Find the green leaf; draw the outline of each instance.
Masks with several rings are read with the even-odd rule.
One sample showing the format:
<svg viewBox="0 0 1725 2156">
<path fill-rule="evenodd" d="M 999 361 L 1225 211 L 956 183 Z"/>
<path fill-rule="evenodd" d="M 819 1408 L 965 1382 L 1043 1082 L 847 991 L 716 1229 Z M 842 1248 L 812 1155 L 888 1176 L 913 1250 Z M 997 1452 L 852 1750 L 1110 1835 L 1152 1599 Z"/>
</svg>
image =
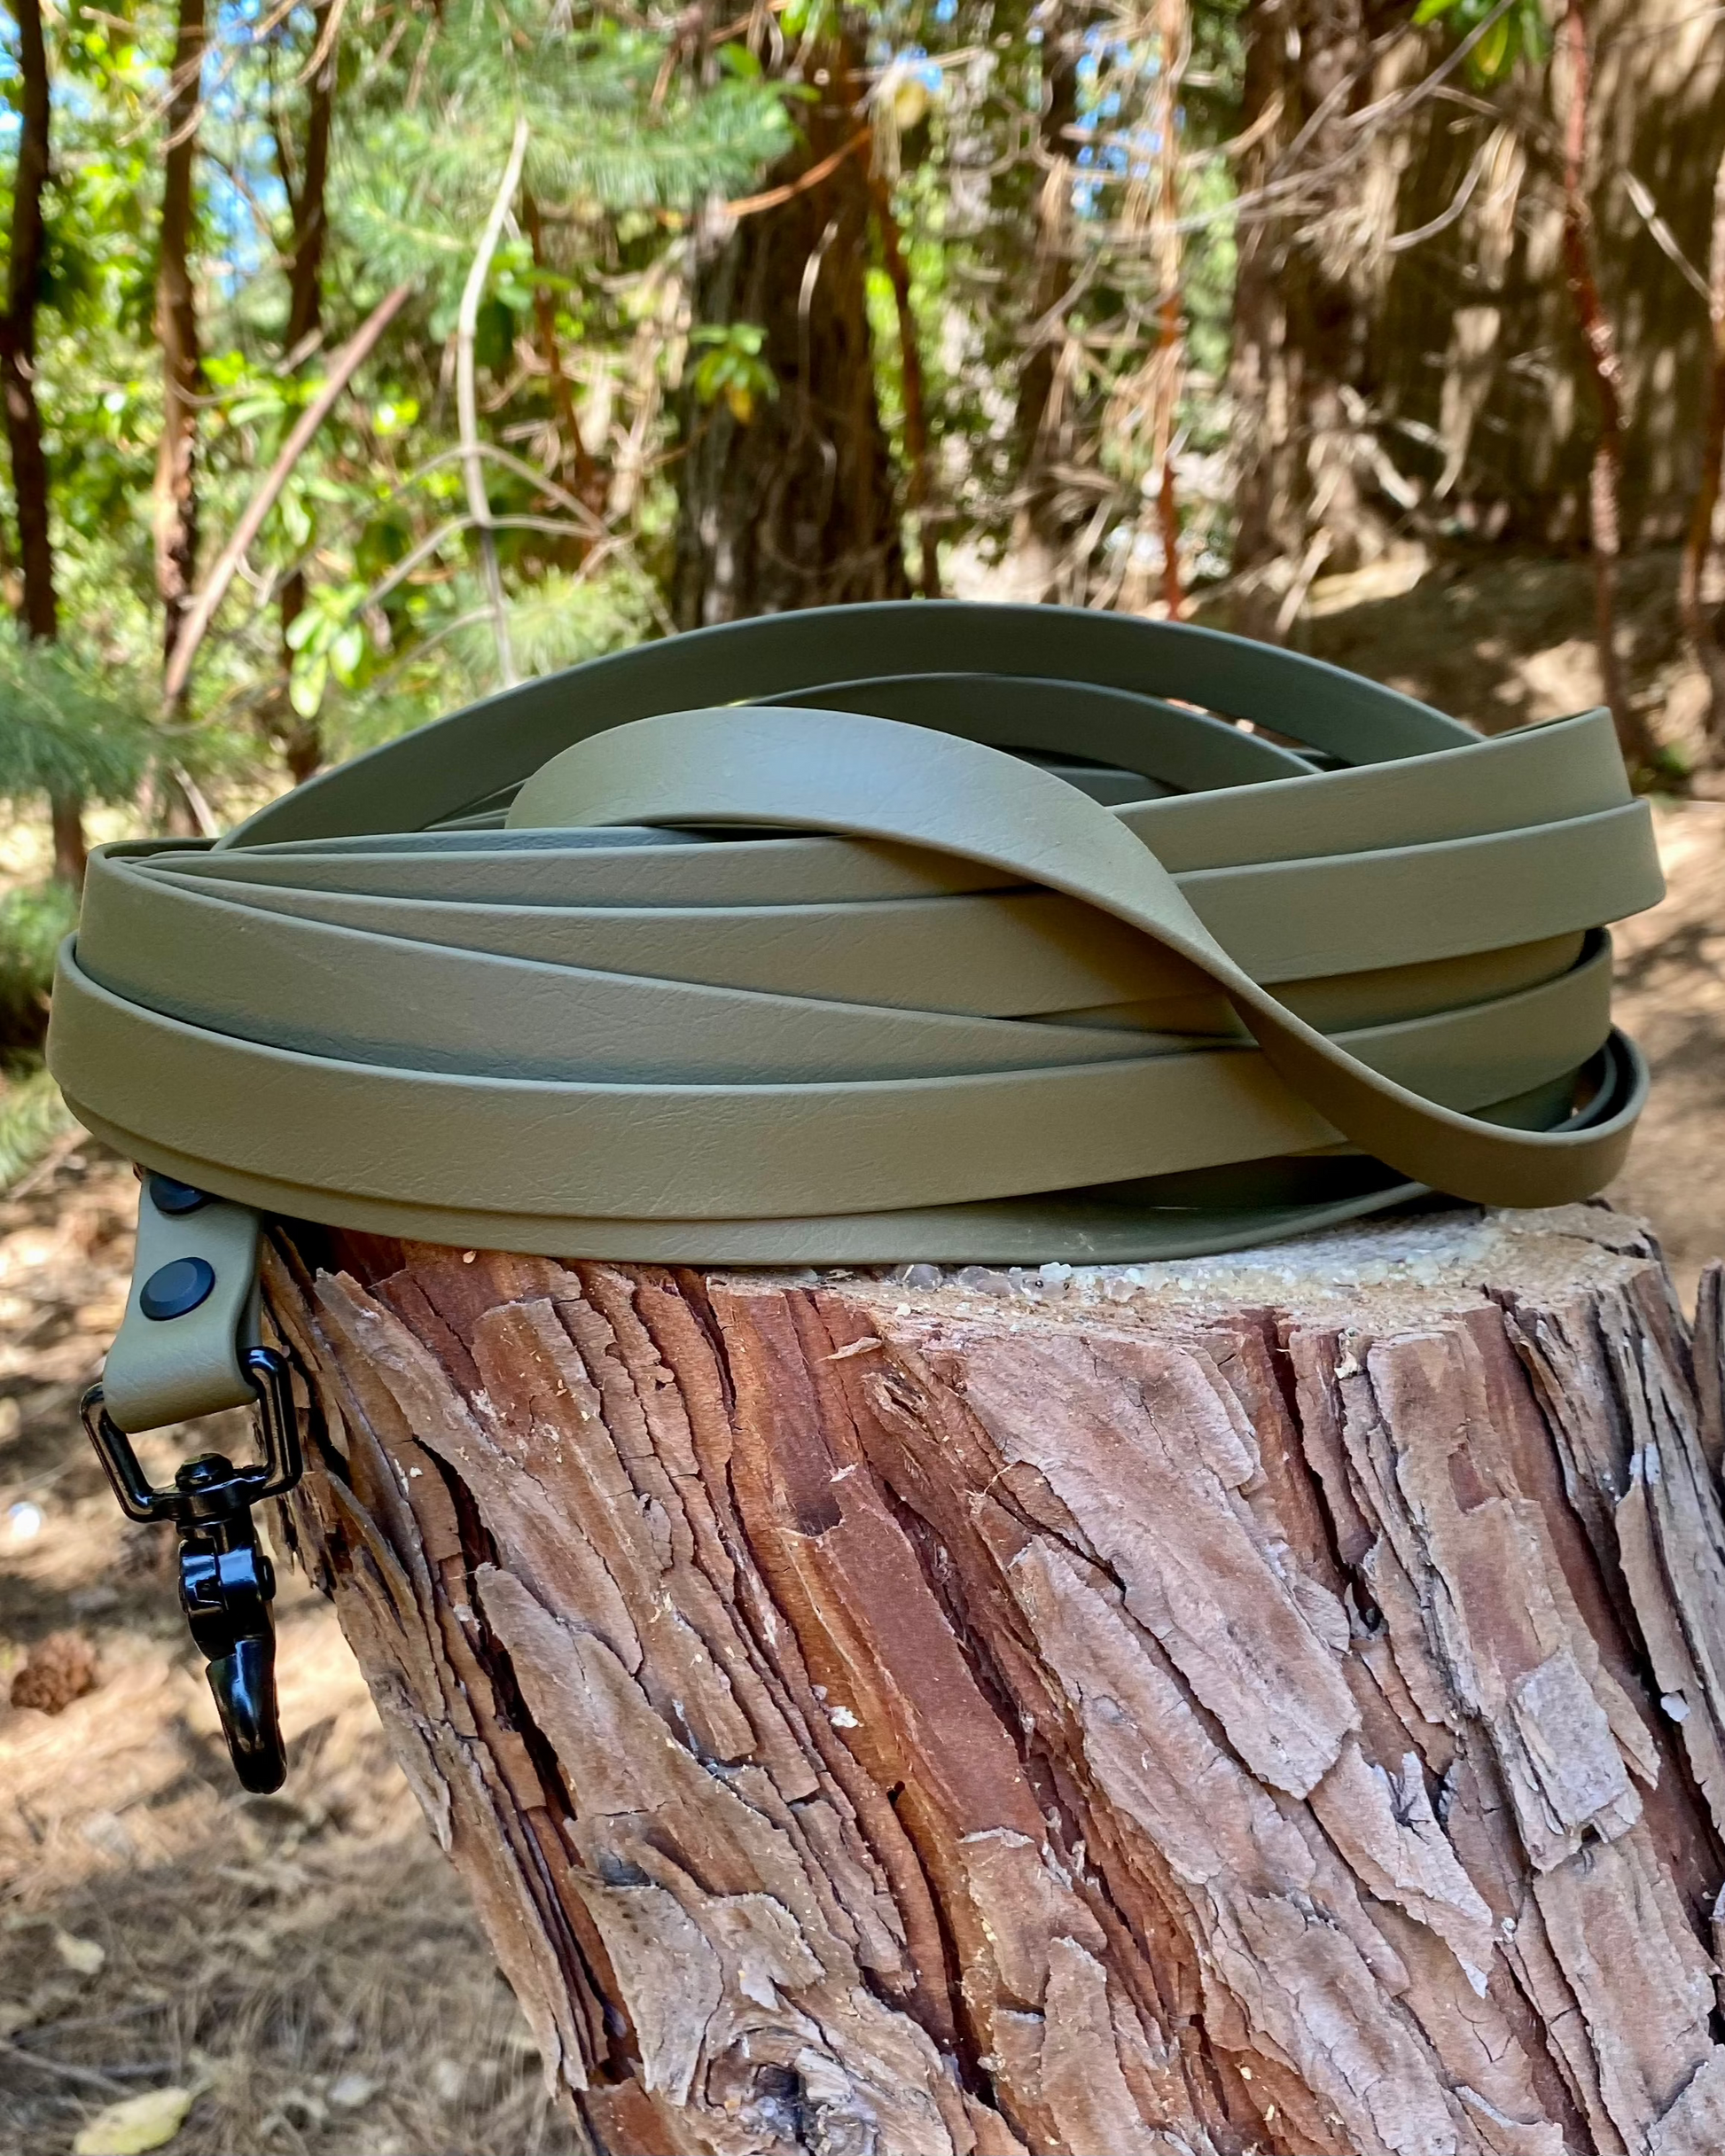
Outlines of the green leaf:
<svg viewBox="0 0 1725 2156">
<path fill-rule="evenodd" d="M 345 683 L 351 683 L 363 659 L 365 652 L 365 638 L 362 625 L 355 621 L 344 629 L 334 637 L 330 648 L 331 663 L 339 678 Z"/>
<path fill-rule="evenodd" d="M 245 426 L 256 419 L 278 418 L 282 413 L 287 402 L 279 393 L 264 392 L 252 394 L 238 399 L 226 410 L 225 417 L 230 426 Z"/>
<path fill-rule="evenodd" d="M 250 371 L 250 364 L 244 352 L 234 349 L 224 353 L 208 355 L 202 362 L 203 373 L 210 386 L 218 390 L 232 388 L 244 380 Z"/>
<path fill-rule="evenodd" d="M 1411 20 L 1416 26 L 1422 26 L 1437 20 L 1458 4 L 1458 0 L 1421 0 Z"/>
<path fill-rule="evenodd" d="M 328 660 L 320 655 L 311 659 L 303 668 L 296 665 L 290 677 L 289 689 L 290 700 L 295 712 L 302 718 L 309 721 L 316 716 L 321 707 L 328 678 L 329 668 Z"/>
<path fill-rule="evenodd" d="M 1495 82 L 1503 74 L 1513 57 L 1517 31 L 1512 15 L 1506 13 L 1490 26 L 1471 55 L 1473 70 L 1477 79 L 1487 84 Z"/>
</svg>

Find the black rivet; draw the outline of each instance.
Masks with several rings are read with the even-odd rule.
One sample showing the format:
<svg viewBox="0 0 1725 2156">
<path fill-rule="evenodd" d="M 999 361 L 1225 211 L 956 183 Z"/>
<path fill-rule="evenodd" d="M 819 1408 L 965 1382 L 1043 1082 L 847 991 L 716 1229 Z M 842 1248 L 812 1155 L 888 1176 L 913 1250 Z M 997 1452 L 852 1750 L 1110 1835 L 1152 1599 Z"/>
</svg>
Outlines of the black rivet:
<svg viewBox="0 0 1725 2156">
<path fill-rule="evenodd" d="M 159 1321 L 178 1317 L 199 1307 L 209 1295 L 216 1283 L 214 1269 L 205 1259 L 184 1256 L 159 1268 L 144 1283 L 139 1293 L 139 1307 L 145 1318 Z"/>
<path fill-rule="evenodd" d="M 165 1215 L 176 1217 L 191 1214 L 213 1201 L 212 1195 L 187 1183 L 159 1173 L 152 1173 L 148 1179 L 149 1196 L 157 1211 Z"/>
</svg>

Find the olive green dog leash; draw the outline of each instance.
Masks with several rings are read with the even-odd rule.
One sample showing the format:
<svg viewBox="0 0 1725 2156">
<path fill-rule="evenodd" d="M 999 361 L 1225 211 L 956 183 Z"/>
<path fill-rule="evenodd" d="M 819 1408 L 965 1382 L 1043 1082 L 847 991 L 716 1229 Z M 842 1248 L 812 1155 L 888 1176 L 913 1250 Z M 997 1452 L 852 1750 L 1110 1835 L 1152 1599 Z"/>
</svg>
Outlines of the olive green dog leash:
<svg viewBox="0 0 1725 2156">
<path fill-rule="evenodd" d="M 1633 799 L 1604 712 L 1487 738 L 1408 698 L 1301 656 L 1198 629 L 1064 610 L 920 603 L 817 611 L 699 632 L 597 661 L 471 707 L 304 785 L 210 848 L 175 842 L 100 848 L 56 985 L 50 1062 L 80 1119 L 148 1168 L 137 1280 L 91 1419 L 98 1433 L 141 1429 L 280 1391 L 256 1359 L 254 1238 L 259 1213 L 470 1246 L 701 1263 L 1121 1261 L 1220 1251 L 1350 1218 L 1431 1190 L 1511 1207 L 1559 1203 L 1596 1191 L 1620 1165 L 1645 1091 L 1640 1058 L 1610 1025 L 1608 922 L 1654 903 L 1662 891 L 1647 808 Z"/>
</svg>

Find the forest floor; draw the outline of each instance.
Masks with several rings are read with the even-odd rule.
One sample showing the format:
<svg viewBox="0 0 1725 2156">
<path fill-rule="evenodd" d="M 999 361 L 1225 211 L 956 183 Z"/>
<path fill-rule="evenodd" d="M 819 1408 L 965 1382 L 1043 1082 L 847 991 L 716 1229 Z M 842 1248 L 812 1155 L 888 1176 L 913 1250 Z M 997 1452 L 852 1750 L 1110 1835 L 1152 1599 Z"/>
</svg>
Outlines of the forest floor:
<svg viewBox="0 0 1725 2156">
<path fill-rule="evenodd" d="M 277 1798 L 246 1798 L 233 1787 L 199 1666 L 175 1605 L 170 1536 L 121 1522 L 77 1427 L 76 1403 L 115 1327 L 129 1273 L 132 1183 L 125 1165 L 70 1138 L 0 1206 L 0 2146 L 20 2156 L 64 2156 L 82 2123 L 115 2101 L 170 2085 L 192 2097 L 174 2156 L 558 2156 L 575 2142 L 542 2097 L 534 2047 L 464 1902 L 386 1753 L 375 1714 L 328 1609 L 299 1576 L 285 1573 L 277 1609 L 290 1783 Z M 1657 1084 L 1627 1173 L 1612 1195 L 1658 1227 L 1687 1299 L 1703 1261 L 1725 1250 L 1716 1155 L 1725 1134 L 1725 801 L 1655 804 L 1671 891 L 1661 908 L 1620 931 L 1620 1016 L 1651 1054 Z M 1592 700 L 1585 571 L 1578 565 L 1539 564 L 1386 590 L 1393 573 L 1319 591 L 1308 646 L 1490 725 L 1579 708 Z M 1688 690 L 1659 594 L 1670 577 L 1627 564 L 1633 676 L 1681 728 Z M 54 1715 L 3 1704 L 12 1673 L 48 1634 L 75 1633 L 95 1651 L 96 1687 Z M 147 1442 L 158 1473 L 185 1449 L 170 1431 Z"/>
<path fill-rule="evenodd" d="M 136 1187 L 128 1166 L 88 1144 L 57 1159 L 35 1184 L 0 1204 L 0 2148 L 10 2156 L 62 2156 L 95 2113 L 146 2090 L 176 2086 L 194 2098 L 173 2156 L 561 2156 L 576 2143 L 542 2095 L 536 2051 L 451 1875 L 386 1751 L 375 1711 L 328 1606 L 299 1574 L 278 1565 L 278 1668 L 292 1774 L 279 1796 L 252 1799 L 234 1785 L 202 1670 L 176 1605 L 172 1534 L 123 1523 L 77 1425 L 76 1405 L 118 1322 L 128 1278 Z M 53 1715 L 4 1704 L 12 1672 L 44 1636 L 72 1633 L 95 1649 L 97 1686 Z M 139 1441 L 158 1480 L 188 1451 L 238 1443 L 205 1426 Z"/>
</svg>

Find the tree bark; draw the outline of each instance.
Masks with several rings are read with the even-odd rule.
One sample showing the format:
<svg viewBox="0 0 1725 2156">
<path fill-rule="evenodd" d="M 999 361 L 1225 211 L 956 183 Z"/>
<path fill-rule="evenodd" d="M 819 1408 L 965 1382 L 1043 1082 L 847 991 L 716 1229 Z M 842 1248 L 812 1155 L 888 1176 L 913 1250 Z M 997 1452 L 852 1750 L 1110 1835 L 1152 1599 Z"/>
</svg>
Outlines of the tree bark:
<svg viewBox="0 0 1725 2156">
<path fill-rule="evenodd" d="M 1180 554 L 1181 519 L 1172 460 L 1185 371 L 1182 243 L 1179 227 L 1181 152 L 1179 82 L 1189 56 L 1190 21 L 1188 0 L 1159 0 L 1157 20 L 1160 59 L 1153 111 L 1159 189 L 1157 258 L 1159 294 L 1158 311 L 1158 363 L 1152 412 L 1151 470 L 1155 473 L 1158 527 L 1162 552 L 1162 598 L 1167 619 L 1180 621 L 1187 610 Z"/>
<path fill-rule="evenodd" d="M 1701 443 L 1700 469 L 1680 568 L 1678 605 L 1685 634 L 1707 681 L 1709 698 L 1705 732 L 1713 761 L 1725 763 L 1725 610 L 1718 592 L 1707 590 L 1717 556 L 1714 525 L 1725 470 L 1725 159 L 1722 155 L 1715 177 L 1709 258 L 1710 371 Z"/>
<path fill-rule="evenodd" d="M 1180 557 L 1181 519 L 1173 462 L 1185 373 L 1184 300 L 1180 225 L 1180 174 L 1183 159 L 1180 84 L 1190 56 L 1190 20 L 1187 0 L 1157 0 L 1153 18 L 1158 60 L 1143 121 L 1151 143 L 1150 177 L 1128 189 L 1123 219 L 1135 231 L 1156 279 L 1154 344 L 1140 368 L 1126 380 L 1113 400 L 1104 428 L 1143 466 L 1135 508 L 1116 538 L 1128 541 L 1110 603 L 1131 613 L 1147 612 L 1157 584 L 1166 618 L 1179 621 L 1188 611 Z M 1153 577 L 1151 551 L 1143 543 L 1153 530 L 1160 572 Z"/>
<path fill-rule="evenodd" d="M 1374 300 L 1364 393 L 1378 439 L 1425 496 L 1426 511 L 1472 538 L 1528 551 L 1568 551 L 1587 537 L 1589 467 L 1597 434 L 1590 362 L 1564 277 L 1552 273 L 1564 225 L 1562 56 L 1549 68 L 1522 67 L 1478 101 L 1459 74 L 1388 129 L 1377 183 L 1393 199 L 1397 242 Z M 1707 259 L 1714 179 L 1725 145 L 1725 101 L 1720 98 L 1721 23 L 1684 0 L 1585 0 L 1594 62 L 1589 132 L 1600 152 L 1589 205 L 1596 277 L 1611 304 L 1624 403 L 1620 512 L 1625 551 L 1680 543 L 1689 520 L 1712 363 L 1708 323 L 1690 281 Z M 1452 14 L 1408 40 L 1422 74 L 1456 51 L 1460 18 Z M 1650 211 L 1676 244 L 1668 253 Z"/>
<path fill-rule="evenodd" d="M 1251 206 L 1240 217 L 1230 376 L 1237 519 L 1233 559 L 1240 625 L 1253 634 L 1284 639 L 1318 572 L 1351 567 L 1381 549 L 1387 531 L 1366 478 L 1370 460 L 1357 401 L 1371 324 L 1374 261 L 1359 214 L 1362 188 L 1358 152 L 1346 124 L 1351 113 L 1370 99 L 1374 0 L 1268 0 L 1250 11 L 1241 124 L 1251 145 L 1238 168 L 1241 198 Z"/>
<path fill-rule="evenodd" d="M 1084 0 L 1058 0 L 1046 11 L 1042 47 L 1043 85 L 1035 164 L 1042 176 L 1026 219 L 1020 279 L 1028 299 L 1022 326 L 1026 342 L 1017 378 L 1012 436 L 1018 485 L 1011 549 L 1044 598 L 1083 602 L 1089 590 L 1090 559 L 1073 559 L 1074 543 L 1094 518 L 1095 496 L 1074 491 L 1069 474 L 1079 456 L 1070 377 L 1073 342 L 1066 320 L 1073 281 L 1072 196 L 1075 151 L 1070 133 L 1078 118 L 1079 70 L 1097 12 Z M 1019 176 L 1010 170 L 1001 175 L 1002 207 L 1009 209 Z"/>
<path fill-rule="evenodd" d="M 289 307 L 284 335 L 284 350 L 292 355 L 323 325 L 322 269 L 329 234 L 326 199 L 339 54 L 336 28 L 332 20 L 335 0 L 315 0 L 311 23 L 313 66 L 309 80 L 303 155 L 295 186 L 289 190 L 293 230 L 289 271 Z M 281 166 L 285 186 L 291 177 L 285 158 Z"/>
<path fill-rule="evenodd" d="M 198 539 L 196 462 L 199 402 L 204 389 L 191 251 L 195 216 L 194 182 L 206 35 L 205 0 L 179 0 L 175 57 L 166 111 L 163 193 L 159 230 L 156 326 L 162 355 L 163 412 L 155 482 L 155 560 L 158 594 L 163 614 L 163 665 L 169 664 L 195 588 Z"/>
<path fill-rule="evenodd" d="M 721 401 L 705 406 L 684 389 L 678 480 L 680 509 L 672 613 L 682 629 L 812 605 L 909 596 L 891 464 L 876 396 L 865 286 L 870 199 L 865 147 L 848 148 L 862 130 L 866 76 L 847 35 L 825 40 L 804 62 L 814 101 L 792 108 L 805 139 L 769 176 L 764 191 L 783 196 L 771 207 L 697 233 L 692 318 L 697 326 L 754 324 L 766 332 L 761 355 L 777 382 L 777 394 L 756 398 L 746 419 Z"/>
<path fill-rule="evenodd" d="M 905 504 L 917 535 L 920 596 L 938 599 L 941 595 L 936 530 L 931 505 L 931 465 L 925 377 L 919 334 L 912 301 L 910 270 L 893 204 L 891 185 L 883 174 L 871 176 L 870 189 L 875 230 L 894 298 L 899 334 L 905 463 L 909 470 Z"/>
<path fill-rule="evenodd" d="M 1590 101 L 1591 59 L 1587 23 L 1581 0 L 1568 0 L 1562 27 L 1569 74 L 1565 120 L 1563 238 L 1566 276 L 1597 413 L 1597 432 L 1589 476 L 1589 527 L 1595 586 L 1595 635 L 1604 698 L 1612 713 L 1620 748 L 1632 773 L 1653 764 L 1659 747 L 1647 720 L 1628 699 L 1617 647 L 1616 611 L 1618 566 L 1621 551 L 1621 488 L 1624 427 L 1623 382 L 1612 319 L 1605 308 L 1598 283 L 1593 223 L 1585 182 Z"/>
<path fill-rule="evenodd" d="M 0 368 L 20 542 L 23 627 L 30 638 L 51 641 L 58 636 L 58 613 L 50 516 L 49 479 L 41 415 L 35 391 L 36 316 L 45 246 L 44 194 L 51 175 L 51 152 L 50 81 L 39 0 L 14 0 L 20 44 L 20 130 L 14 180 L 5 316 L 0 324 Z"/>
<path fill-rule="evenodd" d="M 297 363 L 323 328 L 323 267 L 328 236 L 327 189 L 339 56 L 339 27 L 333 17 L 335 0 L 316 0 L 312 13 L 312 57 L 303 152 L 296 180 L 284 142 L 278 138 L 278 166 L 293 217 L 293 242 L 288 265 L 289 304 L 283 338 L 284 353 Z M 292 780 L 297 786 L 314 774 L 323 762 L 323 746 L 317 716 L 303 717 L 294 711 L 285 691 L 294 657 L 287 633 L 305 605 L 308 587 L 303 571 L 295 567 L 284 580 L 278 601 L 283 684 L 270 713 L 270 730 L 278 742 Z"/>
<path fill-rule="evenodd" d="M 0 397 L 4 403 L 19 535 L 21 578 L 21 625 L 28 639 L 52 642 L 59 630 L 49 475 L 35 380 L 37 308 L 45 246 L 44 194 L 51 172 L 51 87 L 40 0 L 12 0 L 19 33 L 20 123 L 7 275 L 6 309 L 0 321 Z M 87 860 L 81 801 L 67 794 L 50 801 L 55 877 L 81 888 Z"/>
<path fill-rule="evenodd" d="M 1582 1206 L 1534 1216 L 1444 1213 L 1260 1253 L 1133 1270 L 729 1276 L 496 1256 L 301 1229 L 267 1256 L 266 1296 L 302 1377 L 311 1463 L 291 1530 L 336 1606 L 429 1820 L 471 1889 L 557 2081 L 596 2151 L 707 2156 L 841 2151 L 876 2156 L 1709 2156 L 1725 2136 L 1710 1926 L 1725 1871 L 1725 1551 L 1717 1273 L 1692 1342 L 1653 1245 L 1621 1215 Z"/>
</svg>

